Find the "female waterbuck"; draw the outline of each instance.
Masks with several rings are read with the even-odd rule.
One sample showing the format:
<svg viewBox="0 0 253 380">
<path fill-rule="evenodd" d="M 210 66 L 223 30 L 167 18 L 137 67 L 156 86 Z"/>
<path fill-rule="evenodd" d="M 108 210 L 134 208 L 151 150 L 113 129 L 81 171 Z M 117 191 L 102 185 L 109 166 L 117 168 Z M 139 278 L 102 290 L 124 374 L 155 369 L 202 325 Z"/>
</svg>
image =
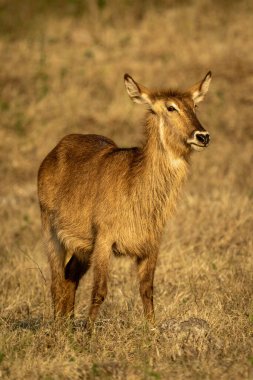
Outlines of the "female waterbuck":
<svg viewBox="0 0 253 380">
<path fill-rule="evenodd" d="M 141 148 L 120 148 L 111 140 L 103 136 L 75 134 L 65 136 L 46 157 L 40 167 L 38 177 L 38 190 L 43 230 L 51 268 L 52 280 L 51 287 L 55 316 L 73 316 L 74 310 L 75 294 L 79 281 L 92 264 L 94 273 L 94 281 L 89 314 L 89 321 L 94 322 L 99 309 L 107 294 L 107 282 L 109 263 L 111 254 L 132 256 L 136 261 L 145 316 L 151 321 L 154 320 L 153 297 L 153 281 L 161 235 L 166 221 L 174 207 L 182 184 L 187 175 L 191 150 L 201 150 L 208 146 L 209 136 L 198 120 L 195 110 L 196 104 L 202 100 L 207 92 L 211 79 L 211 71 L 204 79 L 185 91 L 152 91 L 134 81 L 127 73 L 124 77 L 127 91 L 133 102 L 145 104 L 148 108 L 145 126 L 145 139 Z"/>
</svg>

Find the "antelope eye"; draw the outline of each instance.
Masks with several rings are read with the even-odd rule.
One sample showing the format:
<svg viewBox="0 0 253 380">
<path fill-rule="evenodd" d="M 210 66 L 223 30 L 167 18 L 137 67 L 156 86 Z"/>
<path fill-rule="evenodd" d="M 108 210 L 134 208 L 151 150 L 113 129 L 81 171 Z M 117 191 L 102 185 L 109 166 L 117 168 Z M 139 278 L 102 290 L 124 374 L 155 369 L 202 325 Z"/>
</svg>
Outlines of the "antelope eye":
<svg viewBox="0 0 253 380">
<path fill-rule="evenodd" d="M 176 108 L 172 106 L 167 106 L 167 110 L 170 112 L 172 112 L 176 111 Z"/>
</svg>

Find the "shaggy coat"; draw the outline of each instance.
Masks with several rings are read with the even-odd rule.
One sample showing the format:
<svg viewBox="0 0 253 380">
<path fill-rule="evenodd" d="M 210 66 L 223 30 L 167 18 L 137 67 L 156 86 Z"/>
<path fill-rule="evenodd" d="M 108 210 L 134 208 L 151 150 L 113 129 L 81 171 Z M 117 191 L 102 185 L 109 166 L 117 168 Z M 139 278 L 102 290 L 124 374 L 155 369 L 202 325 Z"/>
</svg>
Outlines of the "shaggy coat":
<svg viewBox="0 0 253 380">
<path fill-rule="evenodd" d="M 52 283 L 51 287 L 55 316 L 73 316 L 74 310 L 75 294 L 79 281 L 92 264 L 94 273 L 94 280 L 89 317 L 91 323 L 95 320 L 100 306 L 106 297 L 109 262 L 111 255 L 126 255 L 135 258 L 140 282 L 140 289 L 145 315 L 150 321 L 154 321 L 153 294 L 153 279 L 161 237 L 166 221 L 175 207 L 179 192 L 187 176 L 190 155 L 193 149 L 200 150 L 208 146 L 209 136 L 198 120 L 195 111 L 195 104 L 202 100 L 208 89 L 211 78 L 210 71 L 203 80 L 185 92 L 173 91 L 151 91 L 134 81 L 129 75 L 125 74 L 125 82 L 128 94 L 137 103 L 145 103 L 148 107 L 145 128 L 145 138 L 142 146 L 133 148 L 120 148 L 110 139 L 102 136 L 74 134 L 64 137 L 46 157 L 40 167 L 38 175 L 38 191 L 44 237 L 52 274 Z"/>
</svg>

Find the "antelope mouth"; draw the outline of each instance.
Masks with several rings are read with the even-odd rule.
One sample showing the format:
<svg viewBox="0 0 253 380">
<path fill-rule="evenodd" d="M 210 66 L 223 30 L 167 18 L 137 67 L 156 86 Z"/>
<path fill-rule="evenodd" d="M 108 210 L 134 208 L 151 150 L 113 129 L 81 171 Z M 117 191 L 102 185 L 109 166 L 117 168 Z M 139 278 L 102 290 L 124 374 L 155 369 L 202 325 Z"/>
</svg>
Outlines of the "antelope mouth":
<svg viewBox="0 0 253 380">
<path fill-rule="evenodd" d="M 187 140 L 187 142 L 191 147 L 192 149 L 197 151 L 201 151 L 207 148 L 209 144 L 201 144 L 194 142 L 188 142 Z"/>
</svg>

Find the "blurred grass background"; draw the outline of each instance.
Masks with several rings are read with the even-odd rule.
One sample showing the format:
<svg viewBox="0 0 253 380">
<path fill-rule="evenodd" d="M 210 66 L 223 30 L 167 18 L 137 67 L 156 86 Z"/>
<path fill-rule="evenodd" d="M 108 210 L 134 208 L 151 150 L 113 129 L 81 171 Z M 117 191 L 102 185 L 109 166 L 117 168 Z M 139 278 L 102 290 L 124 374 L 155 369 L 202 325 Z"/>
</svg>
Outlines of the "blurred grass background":
<svg viewBox="0 0 253 380">
<path fill-rule="evenodd" d="M 0 267 L 0 378 L 18 379 L 244 379 L 253 377 L 252 323 L 253 319 L 252 206 L 253 192 L 252 181 L 253 147 L 252 110 L 253 98 L 252 1 L 164 1 L 122 1 L 40 0 L 34 1 L 0 0 Z M 109 293 L 99 319 L 97 328 L 91 340 L 81 331 L 60 330 L 51 324 L 50 277 L 41 239 L 40 220 L 36 191 L 36 177 L 40 162 L 61 137 L 69 133 L 94 133 L 106 135 L 122 146 L 133 146 L 141 142 L 144 109 L 130 102 L 123 85 L 123 74 L 128 71 L 139 82 L 151 87 L 186 87 L 201 79 L 210 68 L 214 72 L 209 94 L 198 110 L 200 120 L 211 135 L 212 143 L 205 152 L 193 155 L 190 177 L 176 213 L 165 231 L 155 281 L 155 298 L 158 329 L 152 332 L 145 328 L 134 269 L 130 260 L 113 260 Z M 90 272 L 82 282 L 77 296 L 76 319 L 85 319 L 89 302 L 92 276 Z M 171 327 L 194 317 L 207 323 L 205 331 L 192 326 L 185 332 Z"/>
</svg>

